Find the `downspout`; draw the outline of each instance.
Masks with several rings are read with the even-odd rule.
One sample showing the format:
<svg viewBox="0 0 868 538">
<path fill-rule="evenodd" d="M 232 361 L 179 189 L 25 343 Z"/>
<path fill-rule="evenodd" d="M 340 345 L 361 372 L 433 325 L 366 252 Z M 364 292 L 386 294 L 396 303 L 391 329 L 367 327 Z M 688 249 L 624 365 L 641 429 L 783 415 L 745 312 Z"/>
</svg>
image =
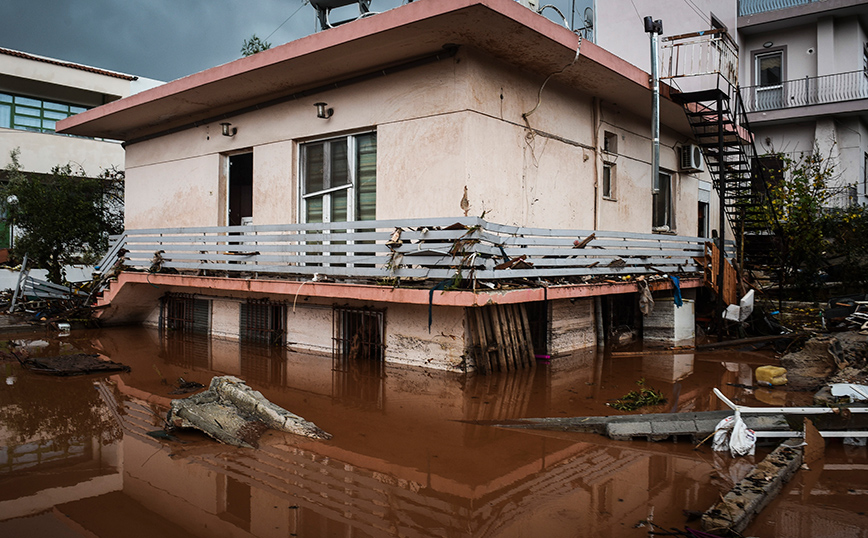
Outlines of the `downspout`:
<svg viewBox="0 0 868 538">
<path fill-rule="evenodd" d="M 644 18 L 644 24 L 645 32 L 649 33 L 651 53 L 651 64 L 652 106 L 651 114 L 652 120 L 652 193 L 656 193 L 659 189 L 660 132 L 659 97 L 659 86 L 660 82 L 659 71 L 658 46 L 658 35 L 662 34 L 662 21 L 658 20 L 654 21 L 649 15 Z"/>
<path fill-rule="evenodd" d="M 599 137 L 601 126 L 601 103 L 599 98 L 593 97 L 592 101 L 593 113 L 593 123 L 594 127 L 593 131 L 594 141 L 593 139 L 594 153 L 594 190 L 593 227 L 595 231 L 600 229 L 600 217 L 599 213 L 600 199 L 600 190 L 599 188 L 602 156 L 599 143 Z"/>
</svg>

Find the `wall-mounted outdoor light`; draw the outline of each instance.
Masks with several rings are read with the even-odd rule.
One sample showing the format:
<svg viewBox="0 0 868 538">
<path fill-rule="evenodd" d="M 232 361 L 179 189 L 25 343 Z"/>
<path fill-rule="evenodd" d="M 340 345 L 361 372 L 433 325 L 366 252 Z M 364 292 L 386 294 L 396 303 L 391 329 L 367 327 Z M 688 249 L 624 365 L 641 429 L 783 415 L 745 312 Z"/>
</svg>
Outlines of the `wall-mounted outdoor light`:
<svg viewBox="0 0 868 538">
<path fill-rule="evenodd" d="M 773 46 L 775 44 L 771 41 L 766 41 L 768 42 L 763 43 L 763 47 L 765 48 L 769 48 Z"/>
<path fill-rule="evenodd" d="M 327 108 L 327 103 L 323 102 L 318 102 L 314 104 L 317 111 L 317 117 L 321 119 L 328 119 L 332 116 L 334 112 L 334 108 Z"/>
<path fill-rule="evenodd" d="M 237 132 L 237 128 L 234 127 L 230 129 L 231 123 L 227 122 L 223 122 L 225 123 L 221 123 L 222 131 L 223 136 L 231 137 L 235 136 Z"/>
</svg>

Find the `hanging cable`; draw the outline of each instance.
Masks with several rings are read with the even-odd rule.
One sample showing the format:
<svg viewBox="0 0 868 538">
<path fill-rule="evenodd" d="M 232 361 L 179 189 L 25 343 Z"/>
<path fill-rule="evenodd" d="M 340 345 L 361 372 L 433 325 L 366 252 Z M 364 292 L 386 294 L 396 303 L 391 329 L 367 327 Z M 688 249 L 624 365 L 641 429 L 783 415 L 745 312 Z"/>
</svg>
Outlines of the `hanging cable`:
<svg viewBox="0 0 868 538">
<path fill-rule="evenodd" d="M 541 104 L 542 93 L 546 85 L 551 78 L 566 71 L 570 67 L 577 61 L 580 55 L 580 51 L 583 40 L 581 34 L 576 32 L 578 38 L 578 42 L 575 55 L 571 62 L 559 70 L 550 74 L 543 82 L 538 92 L 538 100 L 533 109 L 528 112 L 522 114 L 522 118 L 526 119 L 536 111 Z"/>
</svg>

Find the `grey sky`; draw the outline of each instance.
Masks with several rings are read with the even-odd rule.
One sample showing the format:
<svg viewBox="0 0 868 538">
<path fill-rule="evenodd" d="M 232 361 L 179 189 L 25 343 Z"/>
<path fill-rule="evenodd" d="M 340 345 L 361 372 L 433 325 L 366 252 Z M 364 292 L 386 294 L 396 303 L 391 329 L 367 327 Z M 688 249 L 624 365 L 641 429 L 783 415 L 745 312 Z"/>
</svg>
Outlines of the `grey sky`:
<svg viewBox="0 0 868 538">
<path fill-rule="evenodd" d="M 0 46 L 26 52 L 149 78 L 168 81 L 237 59 L 244 39 L 254 34 L 276 46 L 317 31 L 314 9 L 301 0 L 4 0 L 0 4 Z M 576 4 L 576 26 L 580 26 L 582 10 L 594 0 L 548 0 L 544 3 L 560 7 L 569 21 L 569 9 Z M 372 11 L 383 11 L 402 5 L 406 0 L 372 0 Z M 546 14 L 557 17 L 551 9 Z M 336 12 L 336 19 L 343 15 Z"/>
</svg>

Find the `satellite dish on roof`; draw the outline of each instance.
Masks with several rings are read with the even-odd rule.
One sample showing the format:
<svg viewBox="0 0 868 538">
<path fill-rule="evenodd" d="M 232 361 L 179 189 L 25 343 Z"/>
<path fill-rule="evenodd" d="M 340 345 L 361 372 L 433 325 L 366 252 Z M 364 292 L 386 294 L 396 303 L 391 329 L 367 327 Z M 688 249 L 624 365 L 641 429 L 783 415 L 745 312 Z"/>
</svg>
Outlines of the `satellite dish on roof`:
<svg viewBox="0 0 868 538">
<path fill-rule="evenodd" d="M 594 13 L 592 7 L 588 7 L 584 10 L 583 19 L 583 28 L 578 29 L 582 31 L 582 37 L 591 41 L 593 41 L 594 22 Z"/>
</svg>

